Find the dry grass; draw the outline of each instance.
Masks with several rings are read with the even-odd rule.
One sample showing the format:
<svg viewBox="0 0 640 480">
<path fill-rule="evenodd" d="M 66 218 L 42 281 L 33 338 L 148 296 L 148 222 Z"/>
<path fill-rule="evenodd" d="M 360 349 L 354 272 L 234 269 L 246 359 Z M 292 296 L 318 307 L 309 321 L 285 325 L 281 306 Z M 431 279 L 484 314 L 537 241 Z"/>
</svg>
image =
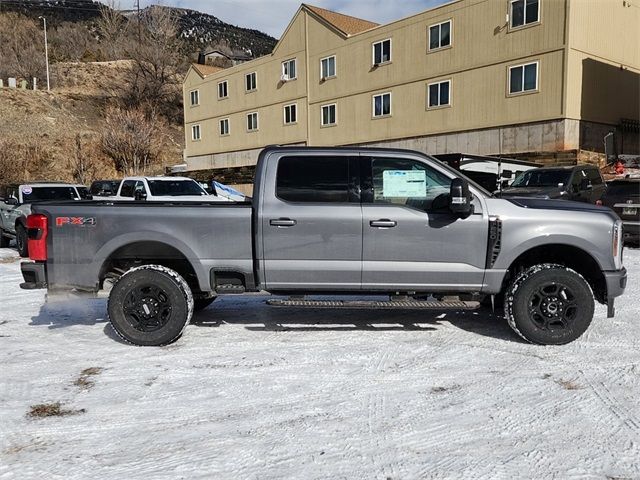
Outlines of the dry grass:
<svg viewBox="0 0 640 480">
<path fill-rule="evenodd" d="M 556 383 L 562 387 L 567 390 L 577 390 L 582 389 L 582 386 L 581 386 L 575 382 L 570 380 L 561 380 L 563 379 L 556 381 Z"/>
<path fill-rule="evenodd" d="M 91 389 L 96 383 L 90 378 L 99 374 L 104 370 L 100 367 L 91 367 L 85 369 L 81 371 L 80 376 L 72 383 L 81 389 L 86 390 Z"/>
<path fill-rule="evenodd" d="M 62 408 L 61 402 L 56 402 L 50 403 L 32 405 L 26 416 L 33 418 L 60 417 L 85 413 L 86 409 L 71 410 Z"/>
</svg>

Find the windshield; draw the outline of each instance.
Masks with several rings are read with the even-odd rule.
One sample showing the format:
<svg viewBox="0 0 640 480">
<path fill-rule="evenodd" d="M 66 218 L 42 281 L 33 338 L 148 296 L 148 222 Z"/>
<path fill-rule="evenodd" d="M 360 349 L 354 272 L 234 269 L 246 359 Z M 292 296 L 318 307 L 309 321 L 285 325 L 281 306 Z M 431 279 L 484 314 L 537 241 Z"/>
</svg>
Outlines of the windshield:
<svg viewBox="0 0 640 480">
<path fill-rule="evenodd" d="M 106 192 L 110 192 L 114 195 L 118 190 L 118 186 L 119 188 L 120 181 L 95 181 L 91 186 L 91 193 L 95 195 L 99 195 Z"/>
<path fill-rule="evenodd" d="M 529 170 L 519 175 L 514 181 L 510 187 L 555 187 L 561 184 L 567 185 L 570 178 L 571 172 L 567 170 Z"/>
<path fill-rule="evenodd" d="M 207 195 L 206 191 L 196 182 L 191 180 L 151 180 L 147 182 L 152 196 L 203 196 Z"/>
<path fill-rule="evenodd" d="M 30 203 L 39 201 L 60 200 L 74 200 L 78 199 L 76 192 L 74 187 L 36 187 L 22 186 L 23 203 Z"/>
<path fill-rule="evenodd" d="M 617 196 L 640 197 L 640 182 L 613 182 L 608 185 L 606 195 Z"/>
</svg>

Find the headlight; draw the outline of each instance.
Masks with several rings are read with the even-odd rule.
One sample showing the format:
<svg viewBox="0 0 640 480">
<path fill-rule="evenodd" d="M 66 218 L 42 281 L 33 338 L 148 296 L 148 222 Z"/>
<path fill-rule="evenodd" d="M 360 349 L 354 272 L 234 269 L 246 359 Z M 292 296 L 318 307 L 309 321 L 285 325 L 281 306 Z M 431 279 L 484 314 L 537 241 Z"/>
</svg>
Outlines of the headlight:
<svg viewBox="0 0 640 480">
<path fill-rule="evenodd" d="M 622 249 L 623 251 L 622 239 L 623 235 L 622 230 L 622 220 L 617 220 L 614 225 L 613 229 L 612 242 L 612 253 L 614 260 L 615 266 L 618 270 L 622 268 Z"/>
</svg>

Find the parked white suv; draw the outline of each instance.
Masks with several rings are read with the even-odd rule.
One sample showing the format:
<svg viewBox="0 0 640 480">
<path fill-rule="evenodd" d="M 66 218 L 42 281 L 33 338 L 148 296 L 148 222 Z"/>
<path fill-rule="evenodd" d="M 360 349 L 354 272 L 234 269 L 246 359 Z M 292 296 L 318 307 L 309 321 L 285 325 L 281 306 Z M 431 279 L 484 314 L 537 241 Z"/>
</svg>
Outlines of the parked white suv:
<svg viewBox="0 0 640 480">
<path fill-rule="evenodd" d="M 190 178 L 184 177 L 125 177 L 121 183 L 114 200 L 136 200 L 159 201 L 184 201 L 217 202 L 227 202 L 231 200 L 221 196 L 211 195 L 196 181 Z"/>
</svg>

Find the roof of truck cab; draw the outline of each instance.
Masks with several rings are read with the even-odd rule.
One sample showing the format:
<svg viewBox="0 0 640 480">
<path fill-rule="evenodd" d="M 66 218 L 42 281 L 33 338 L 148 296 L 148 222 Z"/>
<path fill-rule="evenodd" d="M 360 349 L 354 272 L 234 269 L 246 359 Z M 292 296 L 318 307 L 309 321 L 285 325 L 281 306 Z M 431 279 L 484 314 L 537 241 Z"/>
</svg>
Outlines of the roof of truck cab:
<svg viewBox="0 0 640 480">
<path fill-rule="evenodd" d="M 80 185 L 69 184 L 71 183 L 53 182 L 27 182 L 29 183 L 25 183 L 19 184 L 20 187 L 24 186 L 37 187 L 75 187 Z"/>
<path fill-rule="evenodd" d="M 123 181 L 139 180 L 156 181 L 168 181 L 183 180 L 187 180 L 194 181 L 194 179 L 187 177 L 171 177 L 157 176 L 155 177 L 127 177 L 122 180 Z"/>
</svg>

